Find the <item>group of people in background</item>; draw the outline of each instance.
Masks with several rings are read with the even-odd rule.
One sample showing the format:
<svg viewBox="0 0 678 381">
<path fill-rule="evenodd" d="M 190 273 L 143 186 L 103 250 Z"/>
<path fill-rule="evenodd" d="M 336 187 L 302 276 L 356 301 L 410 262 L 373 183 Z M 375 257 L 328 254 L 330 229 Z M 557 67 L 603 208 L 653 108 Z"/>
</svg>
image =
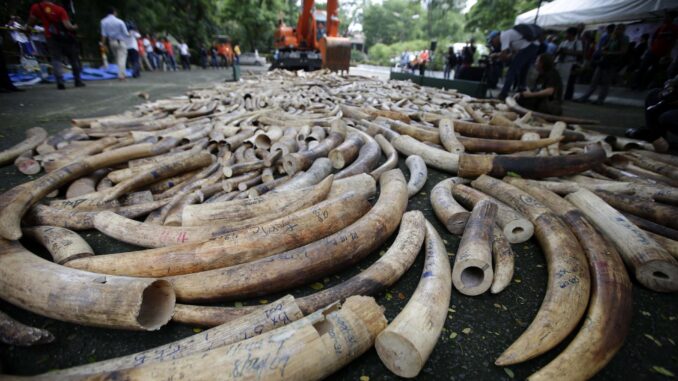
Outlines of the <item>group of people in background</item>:
<svg viewBox="0 0 678 381">
<path fill-rule="evenodd" d="M 401 55 L 399 65 L 403 71 L 411 71 L 412 75 L 418 71 L 420 75 L 424 75 L 426 68 L 427 64 L 431 61 L 430 51 L 425 49 L 420 51 L 413 51 L 403 52 Z"/>
<path fill-rule="evenodd" d="M 160 36 L 140 33 L 135 24 L 130 21 L 126 22 L 119 18 L 114 8 L 109 8 L 106 16 L 101 19 L 99 50 L 102 67 L 109 70 L 109 63 L 115 64 L 118 80 L 126 80 L 128 67 L 131 71 L 131 76 L 135 78 L 140 76 L 142 70 L 151 71 L 159 70 L 164 71 L 191 70 L 191 50 L 185 40 L 177 40 L 168 35 Z M 77 39 L 78 24 L 72 23 L 66 9 L 52 1 L 41 0 L 31 6 L 27 23 L 23 26 L 20 18 L 14 15 L 6 26 L 12 31 L 10 35 L 19 48 L 20 56 L 23 62 L 25 57 L 49 56 L 56 83 L 58 89 L 65 90 L 64 63 L 68 63 L 72 71 L 75 87 L 83 87 L 80 43 Z M 220 41 L 211 46 L 199 47 L 199 64 L 204 68 L 210 67 L 219 68 L 239 62 L 240 50 L 238 44 L 231 45 L 230 41 Z M 4 55 L 0 61 L 2 72 L 0 80 L 0 88 L 9 91 L 18 91 L 9 78 Z M 41 70 L 36 57 L 35 64 L 36 70 Z"/>
</svg>

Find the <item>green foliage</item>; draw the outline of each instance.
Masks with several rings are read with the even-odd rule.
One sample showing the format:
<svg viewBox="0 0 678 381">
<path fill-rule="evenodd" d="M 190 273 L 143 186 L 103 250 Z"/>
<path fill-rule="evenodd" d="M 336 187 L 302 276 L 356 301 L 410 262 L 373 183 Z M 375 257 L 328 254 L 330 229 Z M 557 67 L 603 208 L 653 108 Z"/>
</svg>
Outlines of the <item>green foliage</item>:
<svg viewBox="0 0 678 381">
<path fill-rule="evenodd" d="M 298 12 L 295 8 L 292 2 L 284 0 L 220 0 L 218 3 L 219 15 L 226 33 L 232 37 L 235 41 L 240 41 L 245 51 L 252 51 L 257 48 L 260 51 L 267 51 L 271 49 L 273 44 L 273 35 L 276 25 L 279 16 L 286 13 Z M 285 18 L 286 23 L 292 25 L 296 25 L 296 17 L 293 21 Z"/>
<path fill-rule="evenodd" d="M 364 63 L 368 62 L 367 55 L 361 51 L 354 49 L 351 52 L 351 62 L 357 64 Z"/>
<path fill-rule="evenodd" d="M 466 16 L 466 31 L 480 31 L 485 32 L 491 30 L 504 30 L 509 28 L 514 25 L 515 17 L 519 14 L 534 8 L 538 5 L 539 0 L 478 0 L 478 2 L 474 5 Z"/>
</svg>

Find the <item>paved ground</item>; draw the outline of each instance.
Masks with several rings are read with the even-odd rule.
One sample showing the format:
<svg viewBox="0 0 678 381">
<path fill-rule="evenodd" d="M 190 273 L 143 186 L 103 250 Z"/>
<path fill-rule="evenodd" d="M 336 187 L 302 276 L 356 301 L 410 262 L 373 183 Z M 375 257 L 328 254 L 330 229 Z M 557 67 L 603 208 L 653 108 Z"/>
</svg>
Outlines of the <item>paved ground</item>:
<svg viewBox="0 0 678 381">
<path fill-rule="evenodd" d="M 515 281 L 502 294 L 465 297 L 454 291 L 447 321 L 442 336 L 419 379 L 472 380 L 523 379 L 544 365 L 566 346 L 560 346 L 541 357 L 523 364 L 504 369 L 493 365 L 495 359 L 527 326 L 534 317 L 544 295 L 546 278 L 544 257 L 534 240 L 513 247 L 517 254 Z M 38 86 L 20 94 L 0 94 L 1 150 L 21 140 L 23 129 L 34 126 L 43 126 L 52 132 L 65 127 L 71 118 L 117 113 L 143 101 L 134 94 L 144 90 L 154 99 L 181 94 L 187 88 L 221 81 L 225 73 L 210 71 L 195 71 L 191 73 L 157 73 L 124 83 L 110 82 L 89 83 L 87 88 L 58 92 L 50 86 Z M 29 375 L 128 354 L 172 341 L 193 334 L 195 328 L 172 323 L 156 332 L 127 332 L 79 326 L 37 316 L 0 301 L 0 309 L 28 324 L 49 329 L 57 338 L 55 342 L 45 346 L 23 348 L 0 345 L 0 362 L 5 373 Z M 635 380 L 670 379 L 657 373 L 657 369 L 664 369 L 678 375 L 678 304 L 675 296 L 651 292 L 636 285 L 633 297 L 634 313 L 631 331 L 623 348 L 606 368 L 595 378 L 599 380 L 631 379 Z M 574 116 L 599 118 L 611 131 L 619 131 L 642 123 L 641 109 L 604 106 L 566 105 L 566 113 Z M 394 319 L 416 287 L 422 270 L 423 256 L 419 256 L 413 267 L 393 287 L 377 296 L 377 301 L 385 306 L 388 319 Z M 332 379 L 358 380 L 363 375 L 373 380 L 396 380 L 381 364 L 375 351 L 371 350 L 333 376 Z M 447 233 L 432 214 L 428 196 L 432 187 L 447 175 L 431 169 L 428 181 L 422 192 L 410 200 L 408 209 L 420 209 L 442 234 L 451 257 L 456 251 L 459 239 Z M 131 246 L 115 242 L 94 232 L 83 234 L 98 254 L 130 250 Z M 324 279 L 326 287 L 340 283 L 373 263 L 379 257 L 377 251 L 355 267 Z M 28 179 L 9 166 L 0 169 L 1 192 Z M 292 290 L 293 295 L 301 296 L 316 291 L 308 287 Z M 38 253 L 39 248 L 24 242 L 28 247 Z M 400 167 L 407 173 L 403 160 Z M 260 303 L 255 299 L 244 303 Z"/>
</svg>

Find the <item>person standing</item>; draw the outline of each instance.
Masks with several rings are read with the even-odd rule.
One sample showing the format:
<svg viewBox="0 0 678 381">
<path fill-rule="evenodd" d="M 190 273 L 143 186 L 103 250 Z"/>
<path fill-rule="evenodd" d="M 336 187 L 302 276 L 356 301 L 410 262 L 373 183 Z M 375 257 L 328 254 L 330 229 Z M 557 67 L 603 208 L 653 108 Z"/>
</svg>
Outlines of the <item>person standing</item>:
<svg viewBox="0 0 678 381">
<path fill-rule="evenodd" d="M 169 41 L 167 37 L 166 36 L 163 40 L 163 44 L 166 58 L 167 58 L 168 66 L 172 66 L 171 67 L 173 71 L 177 71 L 176 61 L 175 57 L 172 43 Z"/>
<path fill-rule="evenodd" d="M 587 102 L 592 94 L 597 90 L 598 86 L 601 88 L 596 104 L 603 104 L 607 96 L 610 85 L 616 73 L 623 63 L 622 59 L 627 53 L 629 42 L 628 38 L 625 34 L 625 24 L 617 24 L 614 31 L 609 37 L 605 44 L 598 53 L 600 58 L 588 90 L 584 95 L 576 100 L 578 102 Z"/>
<path fill-rule="evenodd" d="M 508 71 L 505 78 L 503 86 L 498 98 L 503 100 L 508 95 L 509 91 L 515 83 L 519 91 L 524 89 L 526 77 L 523 73 L 527 74 L 527 70 L 536 57 L 539 46 L 533 41 L 538 41 L 540 30 L 538 27 L 524 24 L 519 24 L 513 28 L 501 32 L 492 39 L 491 43 L 496 47 L 501 47 L 501 52 L 497 55 L 505 62 L 510 60 Z"/>
<path fill-rule="evenodd" d="M 239 43 L 236 42 L 233 49 L 234 55 L 235 64 L 239 65 L 239 58 L 241 54 Z"/>
<path fill-rule="evenodd" d="M 184 70 L 191 70 L 190 60 L 190 53 L 189 48 L 185 41 L 182 41 L 180 45 L 179 44 L 181 63 L 183 71 Z"/>
<path fill-rule="evenodd" d="M 666 12 L 662 23 L 653 34 L 649 48 L 645 53 L 640 64 L 640 66 L 635 75 L 633 89 L 643 89 L 649 81 L 646 79 L 649 69 L 657 66 L 662 58 L 670 56 L 672 50 L 676 40 L 678 39 L 678 25 L 672 24 L 676 16 L 676 11 L 672 12 Z"/>
<path fill-rule="evenodd" d="M 154 44 L 152 43 L 150 38 L 148 34 L 144 36 L 143 40 L 142 40 L 145 52 L 152 68 L 152 70 L 156 70 L 159 66 L 158 62 L 158 58 L 154 51 Z"/>
<path fill-rule="evenodd" d="M 204 45 L 200 47 L 199 53 L 199 57 L 200 65 L 203 69 L 207 69 L 208 63 L 208 50 Z"/>
<path fill-rule="evenodd" d="M 444 71 L 444 79 L 450 79 L 451 74 L 452 70 L 456 67 L 457 63 L 457 57 L 453 46 L 449 46 L 448 49 L 446 56 L 446 59 Z"/>
<path fill-rule="evenodd" d="M 146 53 L 146 49 L 143 41 L 144 39 L 140 36 L 136 38 L 136 40 L 137 46 L 142 65 L 141 65 L 143 69 L 147 71 L 151 71 L 154 69 L 153 68 L 148 58 L 148 54 Z"/>
<path fill-rule="evenodd" d="M 567 83 L 564 98 L 566 100 L 572 100 L 575 82 L 575 78 L 572 74 L 573 71 L 578 71 L 579 67 L 578 63 L 583 59 L 583 45 L 577 36 L 577 30 L 575 27 L 571 27 L 566 30 L 566 38 L 561 42 L 556 51 L 557 61 L 556 67 L 562 80 Z"/>
<path fill-rule="evenodd" d="M 42 22 L 44 28 L 44 32 L 57 84 L 57 88 L 61 90 L 65 90 L 65 85 L 63 77 L 63 57 L 66 57 L 71 65 L 76 87 L 84 87 L 81 77 L 81 69 L 78 48 L 74 32 L 78 29 L 77 25 L 72 24 L 68 15 L 65 9 L 49 1 L 41 1 L 31 6 L 28 23 L 29 27 L 35 25 L 38 21 Z"/>
<path fill-rule="evenodd" d="M 128 61 L 132 70 L 132 74 L 133 78 L 139 78 L 141 69 L 140 56 L 138 48 L 137 38 L 141 36 L 139 34 L 135 29 L 134 25 L 128 25 L 128 29 L 129 35 L 125 42 L 127 49 L 127 53 Z"/>
<path fill-rule="evenodd" d="M 117 17 L 117 12 L 114 8 L 110 8 L 106 17 L 101 20 L 101 36 L 102 34 L 101 44 L 105 45 L 107 40 L 111 51 L 115 56 L 115 61 L 118 67 L 118 80 L 125 80 L 126 75 L 125 73 L 127 57 L 127 41 L 130 35 L 124 22 Z"/>
</svg>

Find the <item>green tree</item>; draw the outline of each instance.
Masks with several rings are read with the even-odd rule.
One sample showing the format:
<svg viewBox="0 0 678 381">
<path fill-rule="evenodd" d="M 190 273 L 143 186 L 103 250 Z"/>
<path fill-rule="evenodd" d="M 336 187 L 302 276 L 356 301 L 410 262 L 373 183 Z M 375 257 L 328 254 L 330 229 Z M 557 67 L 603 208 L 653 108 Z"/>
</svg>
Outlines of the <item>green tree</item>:
<svg viewBox="0 0 678 381">
<path fill-rule="evenodd" d="M 377 43 L 390 44 L 400 41 L 406 41 L 424 37 L 422 26 L 425 21 L 425 11 L 422 7 L 420 1 L 404 0 L 385 0 L 381 5 L 377 4 L 371 4 L 366 7 L 363 12 L 363 30 L 365 34 L 367 46 L 371 46 Z"/>
<path fill-rule="evenodd" d="M 466 17 L 466 31 L 480 31 L 485 32 L 491 30 L 503 30 L 509 28 L 514 25 L 515 17 L 519 14 L 534 8 L 538 5 L 539 0 L 479 0 L 470 10 Z"/>
</svg>

